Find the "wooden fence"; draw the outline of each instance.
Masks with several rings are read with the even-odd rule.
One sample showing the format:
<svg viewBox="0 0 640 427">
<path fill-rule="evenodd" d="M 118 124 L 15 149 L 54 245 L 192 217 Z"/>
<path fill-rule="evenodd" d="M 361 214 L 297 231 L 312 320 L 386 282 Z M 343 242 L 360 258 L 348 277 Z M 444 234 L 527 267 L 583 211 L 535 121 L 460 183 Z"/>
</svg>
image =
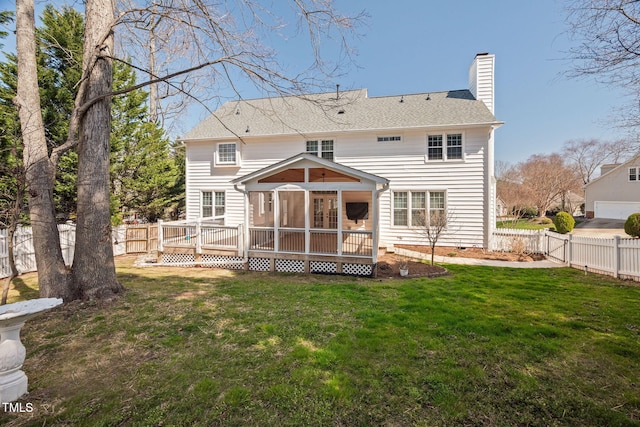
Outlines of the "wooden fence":
<svg viewBox="0 0 640 427">
<path fill-rule="evenodd" d="M 126 244 L 126 248 L 125 250 L 127 254 L 138 253 L 146 253 L 157 250 L 158 244 L 158 228 L 157 224 L 142 224 L 140 225 L 127 225 L 125 238 Z"/>
</svg>

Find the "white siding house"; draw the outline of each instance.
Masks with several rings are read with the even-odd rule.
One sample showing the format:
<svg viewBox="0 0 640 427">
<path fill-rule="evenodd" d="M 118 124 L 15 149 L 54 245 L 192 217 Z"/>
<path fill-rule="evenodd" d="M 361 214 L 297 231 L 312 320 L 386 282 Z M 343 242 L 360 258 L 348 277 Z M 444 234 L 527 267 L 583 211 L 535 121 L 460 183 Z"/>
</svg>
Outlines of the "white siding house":
<svg viewBox="0 0 640 427">
<path fill-rule="evenodd" d="M 419 224 L 434 214 L 446 215 L 449 220 L 446 231 L 437 244 L 462 247 L 489 247 L 495 221 L 494 130 L 503 124 L 494 117 L 494 55 L 478 54 L 469 70 L 469 89 L 370 98 L 366 89 L 310 95 L 306 97 L 269 98 L 227 102 L 182 138 L 186 146 L 186 186 L 187 222 L 208 218 L 219 225 L 243 228 L 244 262 L 256 256 L 268 259 L 272 267 L 279 259 L 294 258 L 309 262 L 331 262 L 331 257 L 350 258 L 354 264 L 363 256 L 375 265 L 378 248 L 398 244 L 427 244 Z M 356 251 L 353 241 L 360 243 Z"/>
</svg>

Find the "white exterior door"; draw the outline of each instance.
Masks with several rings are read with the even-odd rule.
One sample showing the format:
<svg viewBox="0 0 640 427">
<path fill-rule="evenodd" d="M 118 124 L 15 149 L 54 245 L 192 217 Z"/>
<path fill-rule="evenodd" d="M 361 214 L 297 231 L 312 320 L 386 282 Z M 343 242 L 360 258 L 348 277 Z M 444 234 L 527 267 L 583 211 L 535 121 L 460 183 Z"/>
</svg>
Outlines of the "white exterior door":
<svg viewBox="0 0 640 427">
<path fill-rule="evenodd" d="M 640 202 L 616 202 L 594 201 L 594 218 L 620 219 L 625 220 L 633 213 L 640 212 Z"/>
</svg>

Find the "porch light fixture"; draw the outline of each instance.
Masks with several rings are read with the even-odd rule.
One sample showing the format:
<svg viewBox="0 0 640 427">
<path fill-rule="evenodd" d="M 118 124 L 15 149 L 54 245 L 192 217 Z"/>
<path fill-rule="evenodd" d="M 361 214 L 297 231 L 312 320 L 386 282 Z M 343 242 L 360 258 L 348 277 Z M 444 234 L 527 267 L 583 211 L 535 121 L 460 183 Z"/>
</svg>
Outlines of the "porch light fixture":
<svg viewBox="0 0 640 427">
<path fill-rule="evenodd" d="M 402 103 L 404 103 L 404 96 L 401 96 L 401 98 L 399 102 Z"/>
<path fill-rule="evenodd" d="M 249 133 L 250 131 L 250 129 L 248 125 L 245 131 L 245 133 Z"/>
<path fill-rule="evenodd" d="M 430 95 L 431 94 L 427 94 L 426 100 L 428 101 L 431 100 Z"/>
</svg>

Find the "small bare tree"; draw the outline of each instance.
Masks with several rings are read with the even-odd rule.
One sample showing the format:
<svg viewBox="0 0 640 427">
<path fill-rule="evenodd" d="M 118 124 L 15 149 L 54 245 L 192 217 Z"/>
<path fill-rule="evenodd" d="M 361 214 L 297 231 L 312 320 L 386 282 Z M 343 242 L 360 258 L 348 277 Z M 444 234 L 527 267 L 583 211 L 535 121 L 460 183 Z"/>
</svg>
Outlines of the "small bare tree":
<svg viewBox="0 0 640 427">
<path fill-rule="evenodd" d="M 11 283 L 19 273 L 16 266 L 15 259 L 15 237 L 17 229 L 21 222 L 24 208 L 24 202 L 26 194 L 26 183 L 24 170 L 17 154 L 17 147 L 14 143 L 10 148 L 10 155 L 6 157 L 0 167 L 0 228 L 7 229 L 7 239 L 9 276 L 5 278 L 0 301 L 0 305 L 6 304 L 7 298 Z"/>
<path fill-rule="evenodd" d="M 417 215 L 412 218 L 412 221 L 418 226 L 417 230 L 427 241 L 431 250 L 431 264 L 434 265 L 435 249 L 437 243 L 445 232 L 450 231 L 450 226 L 454 219 L 453 211 L 441 210 L 432 210 L 426 215 Z"/>
<path fill-rule="evenodd" d="M 520 163 L 516 167 L 517 173 L 521 180 L 523 187 L 527 192 L 530 197 L 531 204 L 537 208 L 539 217 L 545 217 L 546 213 L 557 199 L 571 190 L 578 190 L 582 187 L 579 178 L 572 168 L 568 167 L 564 162 L 563 158 L 557 153 L 546 155 L 534 155 L 525 161 Z"/>
<path fill-rule="evenodd" d="M 511 226 L 515 227 L 516 223 L 524 216 L 528 208 L 532 206 L 532 197 L 528 188 L 523 183 L 522 177 L 517 166 L 503 164 L 496 169 L 497 173 L 496 180 L 497 178 L 496 189 L 497 195 L 502 201 L 508 211 L 508 220 Z"/>
<path fill-rule="evenodd" d="M 622 162 L 637 153 L 640 148 L 637 142 L 629 141 L 603 141 L 595 139 L 587 139 L 583 140 L 571 140 L 564 143 L 561 152 L 561 154 L 566 161 L 567 165 L 575 170 L 575 172 L 580 178 L 583 184 L 587 184 L 595 177 L 600 167 L 605 164 Z"/>
</svg>

